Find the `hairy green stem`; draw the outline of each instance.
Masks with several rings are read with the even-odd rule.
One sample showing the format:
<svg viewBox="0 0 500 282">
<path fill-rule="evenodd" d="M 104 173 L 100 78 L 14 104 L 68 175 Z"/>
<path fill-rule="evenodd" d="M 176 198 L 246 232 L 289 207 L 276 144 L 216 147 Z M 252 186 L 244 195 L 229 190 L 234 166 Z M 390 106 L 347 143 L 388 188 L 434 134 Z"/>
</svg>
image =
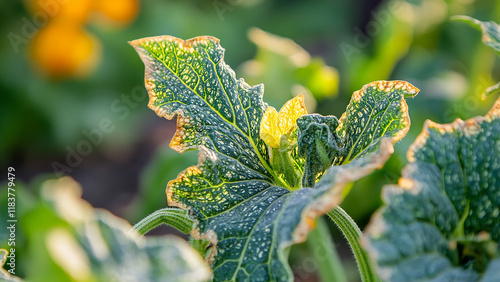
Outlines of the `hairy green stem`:
<svg viewBox="0 0 500 282">
<path fill-rule="evenodd" d="M 326 222 L 323 218 L 318 218 L 317 227 L 309 234 L 307 243 L 312 254 L 318 264 L 319 274 L 321 278 L 321 281 L 346 282 L 347 278 L 334 244 Z"/>
<path fill-rule="evenodd" d="M 360 274 L 363 282 L 380 281 L 374 270 L 369 257 L 365 250 L 362 247 L 360 241 L 362 234 L 361 230 L 359 228 L 352 218 L 339 206 L 338 206 L 326 214 L 337 224 L 337 225 L 344 235 L 348 241 L 352 251 L 354 253 Z"/>
<path fill-rule="evenodd" d="M 194 223 L 192 219 L 188 216 L 187 211 L 176 208 L 165 208 L 156 211 L 149 215 L 133 226 L 133 229 L 143 235 L 147 233 L 151 230 L 163 224 L 166 224 L 171 226 L 186 234 L 190 232 Z"/>
</svg>

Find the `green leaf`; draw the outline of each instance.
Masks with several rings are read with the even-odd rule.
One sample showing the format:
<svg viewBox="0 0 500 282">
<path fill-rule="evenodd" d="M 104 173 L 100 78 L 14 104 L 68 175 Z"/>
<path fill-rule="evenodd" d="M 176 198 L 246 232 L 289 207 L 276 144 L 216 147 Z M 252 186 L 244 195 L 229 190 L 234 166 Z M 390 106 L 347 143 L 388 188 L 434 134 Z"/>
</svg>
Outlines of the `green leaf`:
<svg viewBox="0 0 500 282">
<path fill-rule="evenodd" d="M 215 280 L 245 280 L 249 279 L 287 281 L 293 278 L 287 259 L 289 246 L 304 241 L 318 218 L 340 203 L 343 189 L 347 184 L 364 176 L 382 165 L 393 151 L 392 144 L 406 132 L 408 125 L 406 107 L 403 96 L 416 94 L 415 87 L 403 82 L 379 82 L 365 86 L 361 92 L 356 92 L 348 109 L 367 113 L 368 121 L 360 123 L 376 130 L 377 136 L 369 141 L 362 139 L 366 147 L 358 146 L 356 155 L 352 155 L 348 164 L 340 166 L 330 166 L 313 188 L 291 189 L 273 169 L 269 163 L 269 152 L 259 136 L 259 126 L 267 106 L 262 100 L 262 86 L 251 87 L 241 80 L 236 80 L 235 74 L 223 61 L 223 50 L 216 38 L 200 37 L 184 41 L 173 37 L 163 36 L 137 40 L 132 42 L 146 66 L 146 86 L 150 94 L 150 106 L 161 116 L 171 118 L 178 113 L 178 129 L 171 143 L 172 147 L 180 151 L 195 147 L 199 148 L 199 162 L 197 166 L 190 167 L 167 185 L 167 198 L 169 206 L 176 206 L 190 211 L 196 221 L 191 234 L 197 241 L 202 239 L 212 242 L 205 259 L 212 265 Z M 355 123 L 344 122 L 342 135 L 348 140 L 357 132 L 350 129 Z M 391 85 L 383 90 L 372 91 L 380 85 Z M 371 108 L 370 101 L 375 101 L 376 108 Z M 365 137 L 365 131 L 357 136 Z M 336 129 L 331 125 L 330 132 Z"/>
<path fill-rule="evenodd" d="M 195 230 L 191 232 L 193 236 L 211 241 L 213 246 L 209 261 L 213 264 L 214 275 L 217 280 L 236 280 L 254 278 L 285 281 L 291 279 L 292 275 L 286 259 L 287 250 L 291 245 L 304 241 L 309 231 L 314 228 L 316 219 L 338 204 L 342 198 L 342 190 L 345 185 L 362 177 L 374 170 L 386 161 L 392 151 L 391 141 L 386 138 L 378 150 L 367 156 L 355 160 L 347 165 L 331 167 L 313 189 L 305 188 L 293 191 L 267 183 L 261 180 L 254 180 L 251 175 L 235 174 L 239 170 L 235 167 L 227 167 L 228 161 L 224 155 L 202 149 L 201 154 L 201 161 L 197 169 L 191 168 L 175 181 L 170 182 L 167 189 L 171 196 L 169 204 L 191 209 L 199 222 Z M 234 172 L 228 175 L 227 170 Z"/>
<path fill-rule="evenodd" d="M 172 37 L 165 36 L 141 39 L 130 42 L 141 56 L 146 68 L 145 83 L 151 98 L 148 106 L 160 116 L 170 119 L 179 114 L 177 122 L 177 131 L 170 144 L 172 148 L 180 152 L 202 146 L 225 155 L 239 163 L 242 168 L 253 171 L 263 179 L 271 181 L 273 176 L 269 170 L 267 148 L 259 136 L 260 120 L 268 106 L 262 101 L 263 89 L 262 85 L 251 87 L 242 80 L 236 80 L 234 72 L 223 60 L 223 50 L 217 38 L 209 37 L 199 37 L 185 41 Z"/>
<path fill-rule="evenodd" d="M 484 117 L 476 117 L 466 121 L 458 120 L 450 124 L 442 125 L 427 121 L 423 131 L 411 147 L 408 153 L 409 164 L 405 167 L 398 185 L 387 185 L 383 191 L 383 197 L 386 204 L 371 221 L 365 241 L 372 256 L 378 265 L 378 273 L 386 281 L 415 280 L 477 281 L 491 259 L 497 256 L 497 245 L 500 239 L 500 204 L 498 200 L 500 195 L 500 98 L 491 111 Z M 494 274 L 488 269 L 489 275 L 498 275 L 498 267 Z"/>
<path fill-rule="evenodd" d="M 375 148 L 383 137 L 390 137 L 395 142 L 404 137 L 409 128 L 410 122 L 409 115 L 405 98 L 414 97 L 420 91 L 409 83 L 402 81 L 378 81 L 365 85 L 361 90 L 355 91 L 345 112 L 341 117 L 337 131 L 340 136 L 345 147 L 344 154 L 334 160 L 334 164 L 344 164 L 348 163 L 357 157 L 369 152 Z"/>
<path fill-rule="evenodd" d="M 485 44 L 490 47 L 500 55 L 500 26 L 496 23 L 492 21 L 486 22 L 475 19 L 471 17 L 461 15 L 452 17 L 453 20 L 463 21 L 476 28 L 482 31 L 482 39 Z"/>
<path fill-rule="evenodd" d="M 360 90 L 354 93 L 345 112 L 340 118 L 340 122 L 333 116 L 323 117 L 319 115 L 307 115 L 300 118 L 297 122 L 299 130 L 298 147 L 299 153 L 306 158 L 303 179 L 303 183 L 312 188 L 319 174 L 331 165 L 346 164 L 358 157 L 370 152 L 378 146 L 381 139 L 385 137 L 391 138 L 393 143 L 401 139 L 407 133 L 410 123 L 409 115 L 405 98 L 416 96 L 419 90 L 409 83 L 402 81 L 377 81 L 366 85 Z"/>
<path fill-rule="evenodd" d="M 138 233 L 132 232 L 130 224 L 105 210 L 95 210 L 88 203 L 81 199 L 81 187 L 68 176 L 60 179 L 45 182 L 42 188 L 42 201 L 22 219 L 27 228 L 28 244 L 32 253 L 32 266 L 27 271 L 27 279 L 37 281 L 107 281 L 209 281 L 212 273 L 200 255 L 183 240 L 173 236 L 150 238 L 140 237 Z M 46 220 L 40 222 L 40 215 Z"/>
<path fill-rule="evenodd" d="M 129 224 L 105 211 L 99 211 L 95 214 L 99 233 L 90 235 L 89 231 L 93 229 L 81 230 L 79 239 L 88 255 L 91 263 L 92 270 L 101 281 L 123 281 L 130 279 L 138 281 L 209 281 L 211 273 L 208 267 L 203 261 L 201 256 L 182 239 L 175 236 L 167 236 L 147 238 L 143 241 L 127 232 L 131 229 Z M 106 243 L 108 251 L 104 256 L 103 251 L 94 247 L 97 240 Z"/>
</svg>

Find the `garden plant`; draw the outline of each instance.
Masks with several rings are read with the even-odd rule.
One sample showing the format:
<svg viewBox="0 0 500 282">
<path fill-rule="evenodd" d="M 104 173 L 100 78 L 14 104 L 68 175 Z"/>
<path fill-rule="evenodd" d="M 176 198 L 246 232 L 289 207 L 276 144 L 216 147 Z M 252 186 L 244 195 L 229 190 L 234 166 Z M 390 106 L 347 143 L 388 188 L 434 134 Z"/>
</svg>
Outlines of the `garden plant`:
<svg viewBox="0 0 500 282">
<path fill-rule="evenodd" d="M 198 150 L 198 164 L 187 168 L 165 186 L 168 207 L 156 211 L 133 226 L 103 210 L 95 210 L 82 199 L 79 185 L 69 177 L 45 182 L 41 190 L 42 203 L 27 214 L 25 221 L 35 223 L 42 215 L 52 219 L 42 232 L 47 240 L 39 241 L 39 232 L 31 235 L 32 248 L 41 248 L 39 260 L 47 272 L 27 277 L 36 280 L 50 279 L 50 269 L 61 277 L 76 281 L 289 281 L 294 277 L 288 259 L 290 248 L 314 235 L 330 255 L 317 263 L 321 265 L 321 278 L 325 281 L 346 281 L 345 274 L 330 240 L 330 234 L 321 218 L 324 214 L 336 224 L 347 240 L 355 257 L 362 281 L 499 281 L 500 274 L 500 98 L 486 115 L 442 125 L 428 120 L 407 154 L 408 162 L 397 185 L 388 185 L 383 188 L 384 205 L 374 215 L 364 235 L 355 222 L 339 205 L 349 192 L 350 184 L 382 167 L 394 151 L 393 145 L 404 137 L 411 125 L 406 99 L 416 97 L 420 89 L 405 81 L 373 81 L 354 92 L 346 110 L 339 116 L 308 113 L 301 95 L 286 102 L 279 111 L 267 104 L 263 85 L 250 86 L 224 62 L 224 50 L 217 38 L 205 36 L 184 40 L 169 36 L 157 36 L 130 41 L 145 65 L 145 85 L 149 95 L 149 106 L 158 116 L 170 119 L 177 117 L 177 129 L 170 143 L 171 148 L 181 153 L 190 150 Z M 462 16 L 460 19 L 482 29 L 484 42 L 500 54 L 500 27 L 492 22 L 482 22 Z M 167 224 L 190 236 L 189 244 L 176 236 L 140 237 L 161 224 Z M 5 280 L 18 280 L 4 270 L 0 275 Z M 485 98 L 499 88 L 497 84 L 486 91 Z M 8 262 L 8 251 L 2 251 L 2 260 Z"/>
</svg>

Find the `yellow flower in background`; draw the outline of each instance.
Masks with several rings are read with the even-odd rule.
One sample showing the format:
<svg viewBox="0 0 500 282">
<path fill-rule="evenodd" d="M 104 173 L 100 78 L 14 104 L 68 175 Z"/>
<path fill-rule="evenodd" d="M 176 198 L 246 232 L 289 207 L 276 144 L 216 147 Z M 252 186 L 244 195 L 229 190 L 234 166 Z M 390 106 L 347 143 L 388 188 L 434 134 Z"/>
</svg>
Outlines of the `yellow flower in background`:
<svg viewBox="0 0 500 282">
<path fill-rule="evenodd" d="M 101 44 L 97 38 L 85 30 L 85 25 L 89 20 L 98 19 L 106 19 L 102 23 L 109 24 L 124 25 L 134 20 L 139 10 L 139 0 L 78 0 L 56 1 L 25 0 L 26 7 L 34 14 L 39 13 L 46 15 L 49 19 L 48 23 L 40 29 L 30 45 L 30 54 L 36 66 L 43 73 L 52 78 L 82 77 L 91 73 L 95 68 L 100 60 L 101 50 Z"/>
<path fill-rule="evenodd" d="M 269 107 L 264 114 L 260 126 L 260 138 L 269 146 L 275 148 L 279 147 L 280 140 L 283 135 L 289 133 L 296 124 L 296 120 L 301 116 L 307 114 L 307 112 L 304 103 L 304 97 L 301 94 L 285 103 L 278 113 L 274 107 Z"/>
<path fill-rule="evenodd" d="M 53 21 L 40 30 L 31 43 L 30 53 L 37 67 L 49 76 L 53 78 L 62 78 L 70 76 L 81 77 L 90 73 L 96 66 L 99 61 L 101 50 L 100 43 L 97 38 L 88 32 L 78 24 L 64 21 Z"/>
<path fill-rule="evenodd" d="M 95 11 L 100 13 L 105 16 L 108 21 L 120 25 L 126 24 L 130 22 L 135 19 L 138 13 L 139 9 L 139 0 L 99 0 L 95 2 L 94 7 Z"/>
<path fill-rule="evenodd" d="M 25 0 L 25 5 L 29 11 L 33 14 L 39 13 L 43 14 L 47 16 L 51 19 L 57 18 L 58 20 L 62 20 L 69 21 L 75 23 L 79 23 L 84 24 L 87 20 L 89 15 L 93 8 L 94 0 L 74 0 L 56 1 L 34 0 Z"/>
</svg>

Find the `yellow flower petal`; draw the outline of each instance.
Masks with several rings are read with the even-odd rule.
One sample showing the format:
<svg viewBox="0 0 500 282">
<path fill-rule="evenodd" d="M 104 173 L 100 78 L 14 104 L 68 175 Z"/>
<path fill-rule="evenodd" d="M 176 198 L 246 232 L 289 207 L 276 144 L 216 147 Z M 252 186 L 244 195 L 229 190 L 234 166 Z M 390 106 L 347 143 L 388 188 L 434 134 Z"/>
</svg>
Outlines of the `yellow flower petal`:
<svg viewBox="0 0 500 282">
<path fill-rule="evenodd" d="M 307 112 L 304 103 L 304 99 L 302 95 L 300 95 L 286 102 L 284 106 L 280 110 L 278 116 L 277 123 L 277 127 L 280 131 L 280 135 L 287 134 L 290 129 L 296 124 L 296 120 L 301 116 L 307 114 Z"/>
<path fill-rule="evenodd" d="M 296 123 L 297 118 L 308 113 L 307 112 L 304 103 L 304 99 L 302 95 L 300 95 L 286 102 L 284 106 L 280 109 L 279 114 L 273 107 L 269 107 L 264 114 L 261 122 L 260 131 L 260 137 L 266 144 L 274 148 L 278 148 L 281 136 L 288 133 Z"/>
<path fill-rule="evenodd" d="M 263 141 L 268 145 L 274 148 L 278 148 L 279 144 L 280 133 L 276 127 L 276 122 L 278 118 L 278 113 L 274 107 L 269 107 L 264 114 L 260 126 L 260 136 Z"/>
</svg>

